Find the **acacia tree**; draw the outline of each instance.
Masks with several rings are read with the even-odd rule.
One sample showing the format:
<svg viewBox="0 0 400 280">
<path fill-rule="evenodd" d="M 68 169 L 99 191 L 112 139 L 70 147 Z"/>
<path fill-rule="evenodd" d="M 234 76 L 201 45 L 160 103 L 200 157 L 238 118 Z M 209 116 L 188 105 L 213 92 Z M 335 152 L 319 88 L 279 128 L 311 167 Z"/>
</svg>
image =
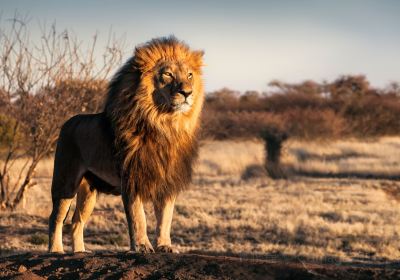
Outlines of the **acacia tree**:
<svg viewBox="0 0 400 280">
<path fill-rule="evenodd" d="M 110 37 L 105 48 L 102 53 L 103 60 L 99 63 L 95 54 L 98 48 L 97 35 L 93 37 L 90 45 L 86 48 L 82 47 L 82 42 L 67 31 L 57 32 L 55 25 L 48 28 L 42 26 L 40 40 L 35 43 L 30 37 L 26 18 L 16 17 L 10 23 L 8 28 L 0 28 L 0 139 L 2 143 L 0 167 L 0 201 L 1 209 L 14 209 L 22 201 L 27 189 L 35 185 L 33 178 L 36 167 L 40 160 L 50 154 L 57 140 L 60 126 L 70 116 L 79 113 L 97 111 L 106 89 L 106 79 L 113 68 L 120 63 L 122 57 L 123 41 Z"/>
</svg>

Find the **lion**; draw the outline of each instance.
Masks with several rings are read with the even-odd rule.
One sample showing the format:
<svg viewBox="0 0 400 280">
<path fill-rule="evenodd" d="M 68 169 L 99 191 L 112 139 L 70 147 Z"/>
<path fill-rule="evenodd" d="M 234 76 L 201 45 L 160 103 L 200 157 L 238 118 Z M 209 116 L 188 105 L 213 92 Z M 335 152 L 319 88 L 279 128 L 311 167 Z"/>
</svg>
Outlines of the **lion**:
<svg viewBox="0 0 400 280">
<path fill-rule="evenodd" d="M 154 39 L 136 47 L 133 57 L 123 65 L 110 82 L 103 112 L 97 114 L 77 115 L 65 122 L 61 129 L 55 154 L 54 169 L 51 191 L 53 206 L 49 221 L 49 252 L 64 253 L 62 241 L 62 228 L 73 198 L 77 195 L 76 207 L 72 220 L 72 247 L 74 252 L 84 252 L 83 228 L 93 210 L 98 192 L 117 195 L 121 195 L 127 220 L 131 251 L 148 253 L 155 251 L 147 235 L 146 220 L 143 203 L 152 201 L 157 222 L 156 231 L 156 252 L 174 252 L 171 242 L 170 234 L 174 205 L 177 195 L 189 186 L 192 175 L 192 166 L 197 154 L 197 138 L 199 127 L 199 121 L 204 99 L 202 76 L 203 51 L 191 50 L 187 44 L 172 36 Z"/>
</svg>

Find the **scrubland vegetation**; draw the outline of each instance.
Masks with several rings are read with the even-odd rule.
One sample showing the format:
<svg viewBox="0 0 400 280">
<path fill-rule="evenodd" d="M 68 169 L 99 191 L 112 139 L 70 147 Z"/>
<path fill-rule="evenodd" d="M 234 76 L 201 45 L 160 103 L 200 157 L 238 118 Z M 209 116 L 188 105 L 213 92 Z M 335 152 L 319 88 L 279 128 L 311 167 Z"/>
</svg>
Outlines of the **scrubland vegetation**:
<svg viewBox="0 0 400 280">
<path fill-rule="evenodd" d="M 208 94 L 205 108 L 204 121 L 204 137 L 209 137 L 221 139 L 259 137 L 261 129 L 285 132 L 291 137 L 303 139 L 315 139 L 359 137 L 370 137 L 386 135 L 398 135 L 400 131 L 400 123 L 397 117 L 400 112 L 400 85 L 392 82 L 386 89 L 378 89 L 371 87 L 366 77 L 362 75 L 344 75 L 333 81 L 320 83 L 312 81 L 306 81 L 296 84 L 289 84 L 278 81 L 271 82 L 267 91 L 262 93 L 252 91 L 241 93 L 226 88 Z"/>
</svg>

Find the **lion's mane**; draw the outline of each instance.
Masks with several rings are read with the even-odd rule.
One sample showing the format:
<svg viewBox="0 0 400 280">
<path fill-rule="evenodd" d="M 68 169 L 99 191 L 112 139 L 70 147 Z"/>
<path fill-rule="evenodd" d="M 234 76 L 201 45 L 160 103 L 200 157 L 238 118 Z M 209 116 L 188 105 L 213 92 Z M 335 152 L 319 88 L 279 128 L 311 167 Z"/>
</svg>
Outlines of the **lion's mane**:
<svg viewBox="0 0 400 280">
<path fill-rule="evenodd" d="M 110 84 L 104 111 L 112 126 L 115 137 L 115 148 L 118 156 L 122 180 L 126 180 L 127 184 L 122 184 L 129 188 L 127 193 L 140 195 L 143 200 L 159 200 L 177 194 L 188 186 L 191 181 L 193 160 L 197 154 L 197 133 L 199 125 L 199 119 L 204 97 L 201 77 L 202 51 L 191 51 L 188 46 L 174 37 L 166 37 L 153 40 L 136 48 L 134 55 L 116 74 Z M 191 67 L 197 77 L 194 81 L 193 88 L 195 101 L 191 110 L 187 113 L 180 113 L 164 112 L 155 106 L 152 97 L 154 90 L 154 68 L 161 60 L 168 61 L 180 61 Z"/>
</svg>

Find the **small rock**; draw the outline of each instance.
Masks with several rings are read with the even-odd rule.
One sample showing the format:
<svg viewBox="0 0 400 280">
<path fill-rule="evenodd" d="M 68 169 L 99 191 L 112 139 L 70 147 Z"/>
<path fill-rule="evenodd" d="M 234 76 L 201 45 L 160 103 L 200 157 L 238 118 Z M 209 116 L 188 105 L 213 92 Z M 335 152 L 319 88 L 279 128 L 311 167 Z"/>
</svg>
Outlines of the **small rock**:
<svg viewBox="0 0 400 280">
<path fill-rule="evenodd" d="M 22 273 L 27 271 L 27 269 L 24 265 L 20 265 L 18 268 L 18 272 Z"/>
</svg>

